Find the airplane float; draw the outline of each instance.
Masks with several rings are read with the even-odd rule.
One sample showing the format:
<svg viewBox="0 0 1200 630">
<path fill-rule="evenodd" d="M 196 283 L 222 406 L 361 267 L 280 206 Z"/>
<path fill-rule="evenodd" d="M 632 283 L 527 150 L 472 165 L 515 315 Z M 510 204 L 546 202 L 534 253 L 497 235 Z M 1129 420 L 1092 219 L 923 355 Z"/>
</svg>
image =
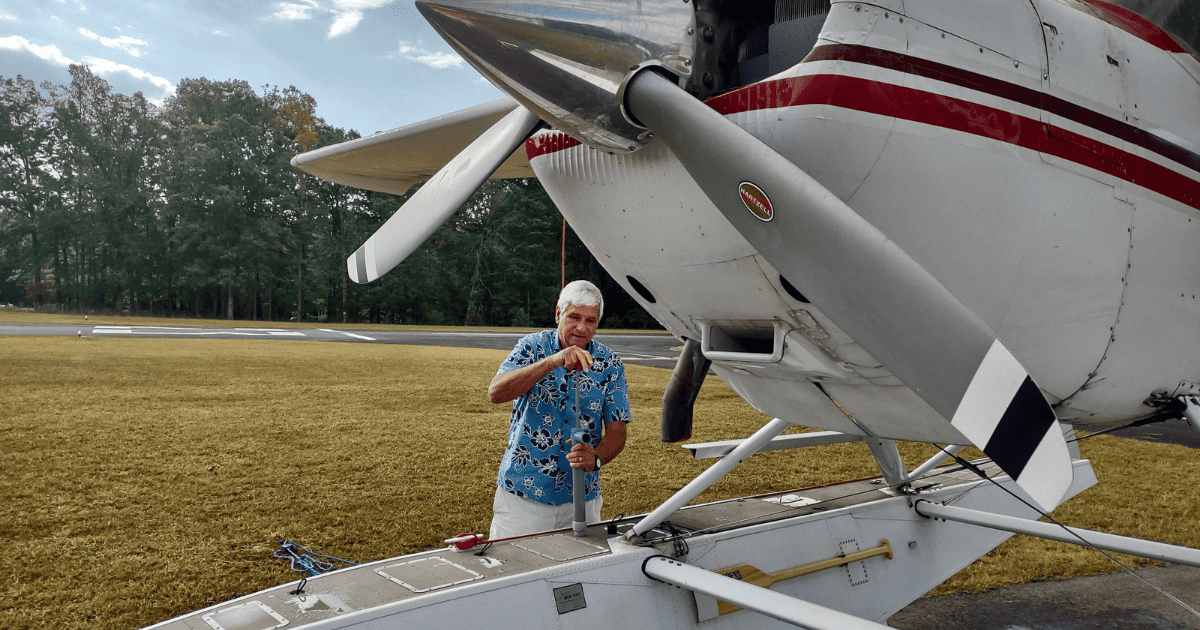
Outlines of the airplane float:
<svg viewBox="0 0 1200 630">
<path fill-rule="evenodd" d="M 422 14 L 464 59 L 511 97 L 296 157 L 295 166 L 330 181 L 398 194 L 428 180 L 346 263 L 354 282 L 371 282 L 405 259 L 489 177 L 536 177 L 602 266 L 684 346 L 663 405 L 663 440 L 687 439 L 696 390 L 710 370 L 772 421 L 742 441 L 689 445 L 695 456 L 721 459 L 650 514 L 501 541 L 458 538 L 451 547 L 351 567 L 233 600 L 153 627 L 261 630 L 269 628 L 609 628 L 880 628 L 896 612 L 1017 532 L 1200 566 L 1200 552 L 1036 521 L 1097 481 L 1071 440 L 1074 429 L 1200 416 L 1200 105 L 1200 3 L 1196 0 L 439 0 L 416 3 Z M 880 478 L 693 506 L 698 494 L 755 451 L 864 440 L 882 472 Z M 898 455 L 896 439 L 981 448 L 988 460 L 944 465 L 945 454 L 912 468 Z M 780 436 L 792 423 L 824 431 Z"/>
</svg>

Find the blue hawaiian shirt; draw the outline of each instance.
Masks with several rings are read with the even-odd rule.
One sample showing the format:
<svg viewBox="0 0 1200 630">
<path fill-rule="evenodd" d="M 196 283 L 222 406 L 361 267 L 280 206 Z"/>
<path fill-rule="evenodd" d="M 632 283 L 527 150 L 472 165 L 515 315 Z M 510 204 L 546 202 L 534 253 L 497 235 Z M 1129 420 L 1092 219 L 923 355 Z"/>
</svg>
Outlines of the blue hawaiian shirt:
<svg viewBox="0 0 1200 630">
<path fill-rule="evenodd" d="M 630 422 L 631 414 L 623 362 L 611 349 L 593 340 L 586 349 L 595 359 L 589 371 L 570 371 L 560 367 L 545 376 L 527 392 L 514 400 L 507 446 L 500 465 L 497 481 L 499 487 L 518 496 L 551 505 L 572 504 L 572 471 L 566 457 L 571 447 L 566 444 L 577 424 L 576 389 L 587 443 L 597 446 L 602 436 L 602 426 L 615 421 Z M 526 367 L 562 350 L 557 330 L 545 330 L 522 338 L 497 371 L 501 374 Z M 601 495 L 598 471 L 586 473 L 587 501 Z"/>
</svg>

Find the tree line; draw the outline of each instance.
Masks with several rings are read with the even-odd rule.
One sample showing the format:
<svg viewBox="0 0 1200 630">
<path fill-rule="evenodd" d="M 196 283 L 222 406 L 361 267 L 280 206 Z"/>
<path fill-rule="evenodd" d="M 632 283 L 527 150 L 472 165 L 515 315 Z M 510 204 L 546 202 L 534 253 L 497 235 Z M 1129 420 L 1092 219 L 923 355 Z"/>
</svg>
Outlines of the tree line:
<svg viewBox="0 0 1200 630">
<path fill-rule="evenodd" d="M 289 166 L 297 153 L 359 137 L 355 131 L 333 127 L 316 114 L 316 100 L 296 88 L 264 87 L 259 94 L 244 80 L 183 79 L 174 94 L 157 107 L 140 93 L 121 95 L 85 66 L 72 65 L 68 87 L 0 76 L 0 302 L 59 311 L 278 321 L 285 320 L 419 324 L 549 326 L 561 277 L 590 279 L 602 288 L 606 298 L 605 327 L 658 327 L 654 320 L 615 283 L 571 232 L 536 179 L 491 181 L 398 268 L 369 285 L 349 282 L 344 261 L 405 199 L 394 195 L 357 190 L 318 180 Z"/>
</svg>

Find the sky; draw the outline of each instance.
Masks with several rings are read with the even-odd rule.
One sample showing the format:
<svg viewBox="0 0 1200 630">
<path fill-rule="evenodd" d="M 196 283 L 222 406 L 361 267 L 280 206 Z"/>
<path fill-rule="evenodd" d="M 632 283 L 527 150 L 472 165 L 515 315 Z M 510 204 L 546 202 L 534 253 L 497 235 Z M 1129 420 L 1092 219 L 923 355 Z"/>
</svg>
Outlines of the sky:
<svg viewBox="0 0 1200 630">
<path fill-rule="evenodd" d="M 140 91 L 155 104 L 172 95 L 181 78 L 244 79 L 261 95 L 264 86 L 295 87 L 317 99 L 317 114 L 330 125 L 368 135 L 499 98 L 503 95 L 458 56 L 421 17 L 410 0 L 0 0 L 0 78 L 17 77 L 66 85 L 70 83 L 69 64 L 85 64 L 122 94 Z"/>
</svg>

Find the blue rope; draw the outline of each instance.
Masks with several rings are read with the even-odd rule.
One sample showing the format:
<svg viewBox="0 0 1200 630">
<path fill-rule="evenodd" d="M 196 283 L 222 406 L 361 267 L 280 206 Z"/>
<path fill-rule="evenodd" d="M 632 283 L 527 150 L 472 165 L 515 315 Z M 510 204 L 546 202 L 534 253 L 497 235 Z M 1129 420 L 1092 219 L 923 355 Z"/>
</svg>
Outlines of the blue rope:
<svg viewBox="0 0 1200 630">
<path fill-rule="evenodd" d="M 334 569 L 334 562 L 339 562 L 348 566 L 356 566 L 358 563 L 327 555 L 314 552 L 293 542 L 285 540 L 276 540 L 281 548 L 273 553 L 273 557 L 288 560 L 292 571 L 299 573 L 306 573 L 310 576 L 316 576 Z M 316 559 L 321 558 L 333 561 L 329 562 Z"/>
</svg>

